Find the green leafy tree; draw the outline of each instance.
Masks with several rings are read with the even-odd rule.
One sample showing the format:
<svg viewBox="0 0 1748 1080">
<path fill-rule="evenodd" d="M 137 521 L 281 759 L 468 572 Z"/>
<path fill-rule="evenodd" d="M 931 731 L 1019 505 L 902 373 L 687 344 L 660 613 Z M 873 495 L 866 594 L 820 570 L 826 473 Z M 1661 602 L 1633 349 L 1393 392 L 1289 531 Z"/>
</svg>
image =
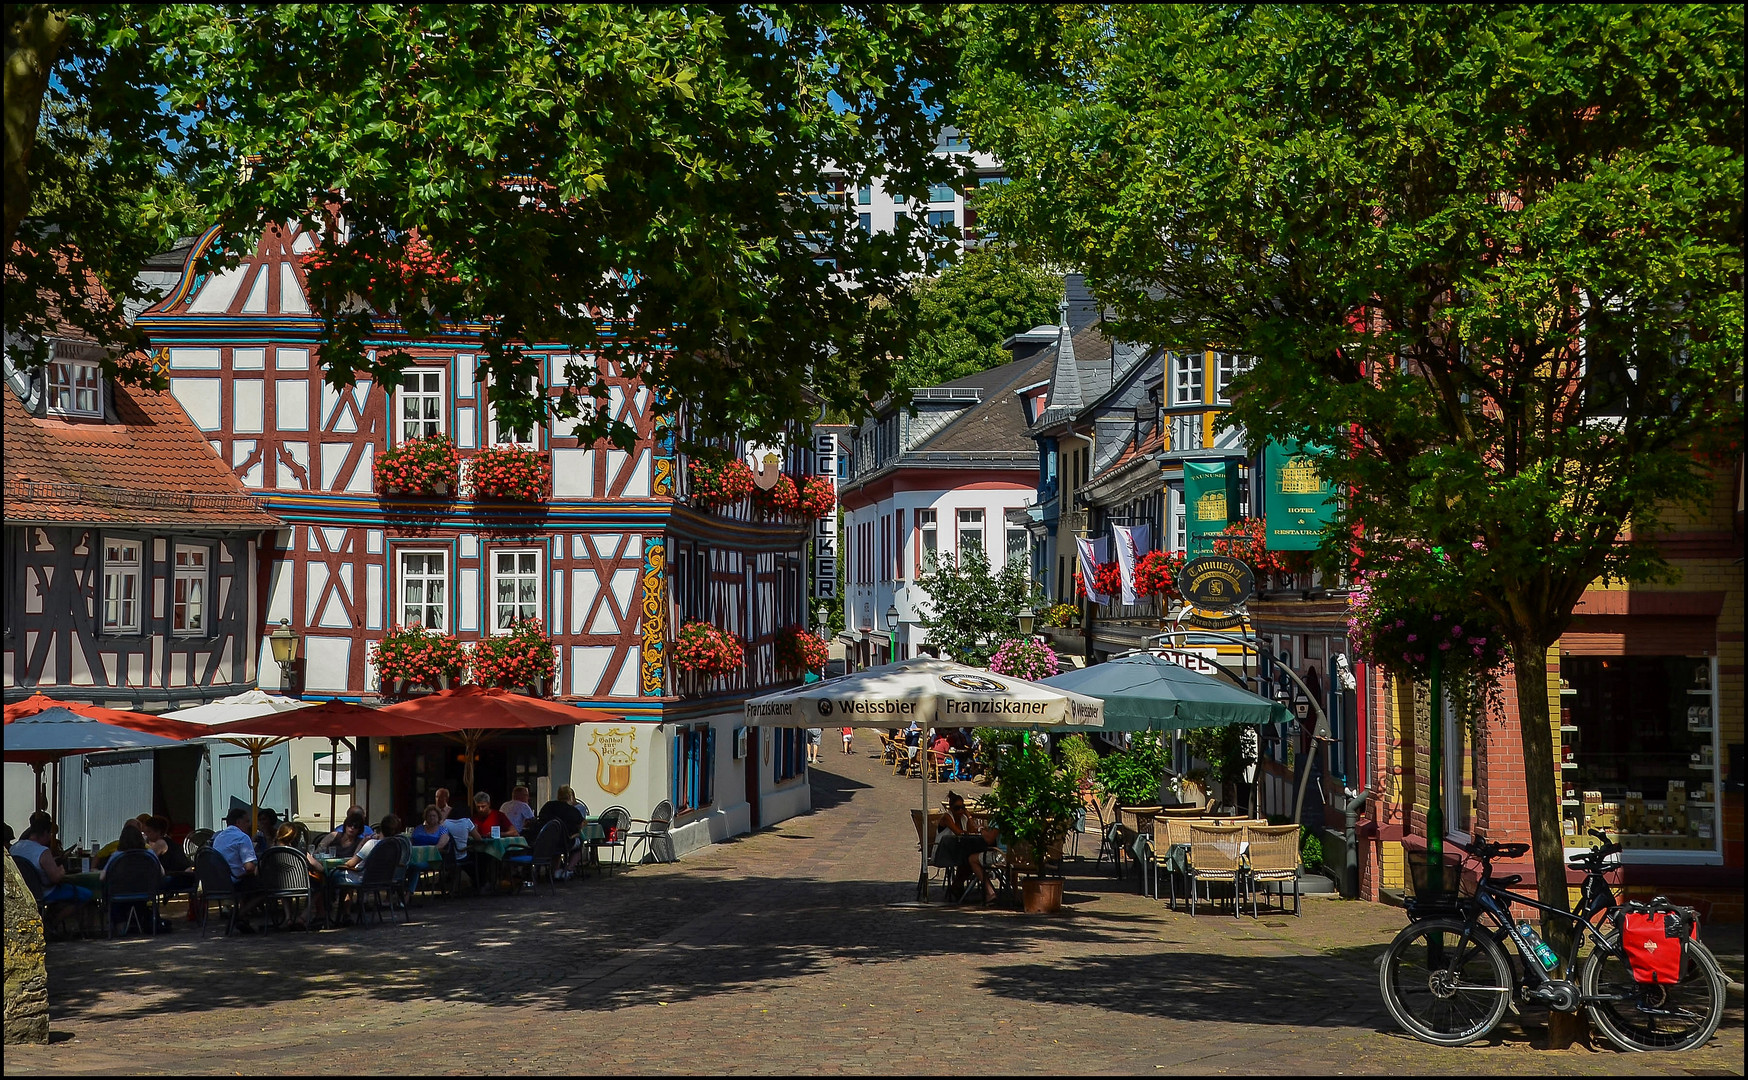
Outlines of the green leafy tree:
<svg viewBox="0 0 1748 1080">
<path fill-rule="evenodd" d="M 1159 796 L 1162 782 L 1171 762 L 1171 752 L 1168 742 L 1160 732 L 1146 731 L 1132 734 L 1129 749 L 1104 755 L 1096 765 L 1095 780 L 1100 789 L 1116 798 L 1120 806 L 1151 806 Z"/>
<path fill-rule="evenodd" d="M 1002 641 L 1018 632 L 1016 611 L 1037 601 L 1023 566 L 1010 562 L 998 574 L 991 571 L 988 558 L 979 548 L 971 548 L 958 557 L 946 556 L 918 582 L 927 589 L 929 598 L 919 620 L 927 634 L 927 643 L 939 647 L 946 658 L 974 666 L 985 666 Z"/>
<path fill-rule="evenodd" d="M 1006 248 L 993 247 L 967 252 L 960 262 L 918 285 L 916 292 L 917 327 L 910 354 L 899 362 L 892 384 L 895 391 L 932 386 L 1008 363 L 1012 356 L 1000 346 L 1006 337 L 1041 324 L 1054 322 L 1062 292 L 1061 278 L 1021 262 Z"/>
<path fill-rule="evenodd" d="M 1743 302 L 1743 11 L 1733 6 L 1077 6 L 988 10 L 966 54 L 961 125 L 1006 161 L 1015 179 L 981 209 L 998 231 L 1032 257 L 1081 265 L 1127 339 L 1224 347 L 1256 357 L 1257 368 L 1237 384 L 1233 415 L 1256 440 L 1282 437 L 1333 447 L 1321 467 L 1350 496 L 1330 537 L 1361 536 L 1358 568 L 1381 570 L 1416 543 L 1444 548 L 1456 603 L 1482 602 L 1506 630 L 1513 656 L 1536 871 L 1544 903 L 1566 904 L 1545 660 L 1585 590 L 1601 580 L 1647 581 L 1667 572 L 1654 544 L 1661 510 L 1709 490 L 1705 452 L 1740 436 Z"/>
<path fill-rule="evenodd" d="M 515 428 L 539 426 L 550 410 L 579 423 L 579 435 L 628 441 L 632 431 L 609 413 L 603 372 L 609 361 L 664 389 L 656 408 L 684 414 L 683 436 L 694 445 L 725 437 L 768 439 L 826 407 L 852 416 L 888 389 L 892 356 L 906 354 L 914 305 L 903 283 L 922 267 L 931 242 L 913 221 L 891 234 L 863 234 L 840 187 L 880 175 L 889 189 L 920 199 L 952 169 L 930 153 L 946 113 L 960 10 L 916 5 L 284 5 L 109 5 L 90 9 L 8 4 L 6 100 L 7 241 L 19 234 L 30 189 L 46 166 L 36 117 L 55 85 L 109 137 L 117 191 L 143 191 L 166 160 L 180 155 L 206 163 L 198 192 L 223 234 L 203 270 L 234 260 L 269 223 L 297 220 L 324 232 L 309 278 L 327 381 L 341 386 L 366 373 L 391 387 L 411 358 L 399 348 L 366 349 L 397 328 L 419 336 L 448 331 L 476 337 L 490 396 Z M 528 388 L 544 382 L 542 342 L 566 346 L 555 400 Z M 37 265 L 17 293 L 70 291 L 52 265 Z M 9 254 L 7 328 L 13 328 L 13 260 Z"/>
</svg>

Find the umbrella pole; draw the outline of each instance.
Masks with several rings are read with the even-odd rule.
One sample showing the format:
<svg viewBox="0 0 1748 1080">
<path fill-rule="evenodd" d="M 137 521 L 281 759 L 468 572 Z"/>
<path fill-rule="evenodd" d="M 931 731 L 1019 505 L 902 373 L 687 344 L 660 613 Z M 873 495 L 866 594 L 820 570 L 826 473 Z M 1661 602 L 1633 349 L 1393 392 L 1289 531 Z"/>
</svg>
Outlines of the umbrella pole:
<svg viewBox="0 0 1748 1080">
<path fill-rule="evenodd" d="M 36 811 L 43 812 L 48 809 L 48 803 L 47 788 L 45 776 L 45 763 L 39 762 L 33 762 L 32 767 L 35 774 L 36 787 L 35 792 Z"/>
<path fill-rule="evenodd" d="M 250 835 L 252 840 L 258 831 L 259 795 L 259 780 L 260 758 L 264 748 L 259 744 L 259 740 L 251 740 L 249 747 L 250 758 L 249 779 L 251 794 Z"/>
<path fill-rule="evenodd" d="M 328 821 L 331 832 L 333 828 L 336 809 L 337 786 L 334 771 L 337 761 L 338 746 L 340 741 L 337 737 L 331 737 L 330 780 L 330 811 Z M 349 765 L 349 779 L 352 771 Z"/>
<path fill-rule="evenodd" d="M 921 901 L 927 901 L 929 860 L 930 855 L 928 839 L 930 811 L 928 778 L 929 770 L 929 761 L 926 746 L 919 746 L 918 757 L 922 779 L 922 806 L 921 855 L 918 884 L 917 899 Z M 918 742 L 926 745 L 928 738 L 926 726 Z"/>
</svg>

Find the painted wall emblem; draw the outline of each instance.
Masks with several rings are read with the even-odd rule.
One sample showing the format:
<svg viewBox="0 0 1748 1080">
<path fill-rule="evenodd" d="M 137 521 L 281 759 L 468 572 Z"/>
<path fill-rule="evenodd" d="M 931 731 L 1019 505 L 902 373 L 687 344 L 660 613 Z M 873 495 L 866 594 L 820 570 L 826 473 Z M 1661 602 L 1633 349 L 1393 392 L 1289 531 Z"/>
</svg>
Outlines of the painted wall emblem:
<svg viewBox="0 0 1748 1080">
<path fill-rule="evenodd" d="M 589 747 L 597 758 L 596 781 L 601 790 L 616 796 L 628 788 L 637 754 L 635 728 L 595 729 L 590 738 Z"/>
</svg>

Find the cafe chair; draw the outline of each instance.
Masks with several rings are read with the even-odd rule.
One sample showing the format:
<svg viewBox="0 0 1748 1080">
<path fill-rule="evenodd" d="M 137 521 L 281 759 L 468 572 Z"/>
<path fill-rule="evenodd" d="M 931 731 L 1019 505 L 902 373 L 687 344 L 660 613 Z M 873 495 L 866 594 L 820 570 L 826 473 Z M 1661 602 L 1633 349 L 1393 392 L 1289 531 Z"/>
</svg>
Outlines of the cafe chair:
<svg viewBox="0 0 1748 1080">
<path fill-rule="evenodd" d="M 612 806 L 601 812 L 597 820 L 605 835 L 598 847 L 607 849 L 609 857 L 615 850 L 619 853 L 618 864 L 622 869 L 628 860 L 628 842 L 627 837 L 631 820 L 629 813 L 624 807 Z M 611 858 L 602 860 L 602 866 L 614 865 Z"/>
<path fill-rule="evenodd" d="M 200 884 L 201 915 L 199 922 L 201 933 L 204 938 L 208 920 L 216 909 L 221 918 L 225 918 L 225 906 L 229 904 L 229 915 L 225 922 L 225 935 L 229 935 L 236 926 L 239 910 L 239 898 L 230 874 L 230 866 L 226 859 L 210 847 L 203 847 L 194 854 L 194 864 Z"/>
<path fill-rule="evenodd" d="M 1116 795 L 1106 794 L 1100 796 L 1092 806 L 1100 836 L 1100 846 L 1095 862 L 1095 871 L 1109 856 L 1117 876 L 1121 876 L 1121 855 L 1115 807 Z"/>
<path fill-rule="evenodd" d="M 1187 846 L 1185 870 L 1189 886 L 1190 914 L 1195 915 L 1198 888 L 1206 891 L 1208 902 L 1212 902 L 1211 884 L 1215 882 L 1230 883 L 1233 887 L 1233 915 L 1238 918 L 1239 891 L 1243 886 L 1243 853 L 1244 825 L 1211 825 L 1184 819 L 1172 820 L 1174 830 L 1181 828 L 1181 839 Z"/>
<path fill-rule="evenodd" d="M 1285 902 L 1285 882 L 1292 882 L 1294 916 L 1300 916 L 1300 826 L 1296 824 L 1272 825 L 1251 824 L 1244 826 L 1247 845 L 1245 883 L 1251 898 L 1253 917 L 1257 917 L 1257 896 L 1264 882 L 1281 882 L 1283 913 Z"/>
<path fill-rule="evenodd" d="M 531 886 L 537 884 L 540 873 L 544 871 L 547 876 L 550 890 L 556 891 L 555 869 L 568 852 L 568 837 L 564 823 L 557 821 L 548 821 L 535 837 L 533 842 L 526 851 L 508 855 L 503 860 L 506 867 L 520 875 L 525 874 Z"/>
<path fill-rule="evenodd" d="M 191 860 L 202 849 L 209 847 L 215 834 L 213 829 L 201 828 L 192 830 L 184 840 L 184 852 Z"/>
<path fill-rule="evenodd" d="M 137 926 L 144 933 L 155 936 L 160 918 L 160 899 L 163 875 L 162 867 L 155 855 L 148 851 L 126 851 L 113 854 L 106 864 L 100 894 L 102 906 L 107 913 L 108 936 L 114 938 L 120 914 L 121 932 L 124 936 Z"/>
<path fill-rule="evenodd" d="M 659 863 L 670 863 L 676 861 L 670 834 L 674 810 L 671 801 L 663 800 L 655 808 L 650 819 L 630 819 L 631 826 L 643 825 L 643 829 L 631 831 L 627 838 L 629 845 L 628 858 L 636 856 L 639 846 L 644 850 L 644 859 Z"/>
<path fill-rule="evenodd" d="M 38 867 L 13 854 L 12 858 L 32 895 L 45 928 L 58 924 L 62 934 L 66 934 L 66 921 L 69 916 L 78 915 L 81 935 L 85 932 L 83 918 L 87 905 L 68 900 L 44 900 L 50 890 Z"/>
<path fill-rule="evenodd" d="M 350 893 L 356 897 L 358 910 L 357 925 L 361 927 L 365 924 L 365 897 L 370 896 L 379 923 L 383 921 L 382 913 L 385 899 L 390 912 L 397 906 L 402 910 L 405 921 L 410 921 L 410 910 L 405 902 L 405 872 L 411 857 L 410 846 L 404 837 L 384 837 L 365 859 L 358 884 L 336 884 L 335 897 Z"/>
<path fill-rule="evenodd" d="M 275 903 L 274 925 L 278 926 L 290 921 L 299 913 L 306 913 L 310 910 L 314 886 L 314 880 L 304 853 L 293 847 L 276 845 L 267 849 L 260 857 L 257 869 L 263 901 Z M 298 905 L 295 913 L 292 907 L 294 901 Z"/>
</svg>

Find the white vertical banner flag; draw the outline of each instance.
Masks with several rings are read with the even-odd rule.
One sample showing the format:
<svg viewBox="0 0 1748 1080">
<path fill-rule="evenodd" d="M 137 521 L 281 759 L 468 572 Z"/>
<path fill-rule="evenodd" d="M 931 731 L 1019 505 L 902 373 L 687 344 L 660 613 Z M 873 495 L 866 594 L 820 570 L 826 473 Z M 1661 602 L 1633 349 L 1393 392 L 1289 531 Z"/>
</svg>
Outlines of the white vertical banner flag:
<svg viewBox="0 0 1748 1080">
<path fill-rule="evenodd" d="M 1109 538 L 1101 537 L 1095 540 L 1087 538 L 1077 538 L 1080 567 L 1084 589 L 1088 598 L 1097 603 L 1110 603 L 1110 597 L 1095 590 L 1095 577 L 1097 567 L 1109 561 Z"/>
<path fill-rule="evenodd" d="M 1122 602 L 1127 605 L 1138 604 L 1141 599 L 1135 590 L 1135 569 L 1141 556 L 1151 550 L 1150 525 L 1142 524 L 1134 526 L 1111 525 L 1112 539 L 1120 575 Z"/>
</svg>

